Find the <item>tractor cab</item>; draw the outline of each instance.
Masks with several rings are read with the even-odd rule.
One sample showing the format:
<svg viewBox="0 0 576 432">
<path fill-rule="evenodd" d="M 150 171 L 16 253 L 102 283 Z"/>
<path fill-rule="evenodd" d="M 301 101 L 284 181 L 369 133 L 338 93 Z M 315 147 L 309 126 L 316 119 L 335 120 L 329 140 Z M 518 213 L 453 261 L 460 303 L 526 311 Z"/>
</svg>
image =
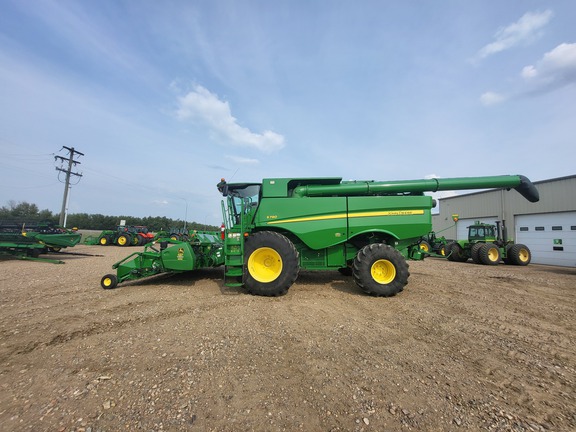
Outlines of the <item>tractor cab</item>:
<svg viewBox="0 0 576 432">
<path fill-rule="evenodd" d="M 493 225 L 485 224 L 478 222 L 468 227 L 468 241 L 472 243 L 481 242 L 494 242 L 497 240 L 496 227 Z"/>
</svg>

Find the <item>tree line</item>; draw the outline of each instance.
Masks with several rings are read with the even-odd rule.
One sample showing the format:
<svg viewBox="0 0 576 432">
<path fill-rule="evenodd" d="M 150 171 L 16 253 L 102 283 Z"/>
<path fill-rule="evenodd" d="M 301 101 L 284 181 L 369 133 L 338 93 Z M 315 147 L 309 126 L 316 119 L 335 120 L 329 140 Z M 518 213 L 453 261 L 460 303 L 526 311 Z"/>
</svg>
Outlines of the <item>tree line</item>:
<svg viewBox="0 0 576 432">
<path fill-rule="evenodd" d="M 146 226 L 152 232 L 174 228 L 183 228 L 185 221 L 157 216 L 140 217 L 126 216 L 113 216 L 98 214 L 77 213 L 68 215 L 66 223 L 67 227 L 77 227 L 78 229 L 93 230 L 114 230 L 119 224 L 121 220 L 124 220 L 126 225 Z M 39 210 L 38 205 L 25 202 L 21 202 L 9 201 L 7 206 L 0 207 L 0 222 L 26 223 L 35 222 L 49 222 L 55 225 L 59 224 L 59 213 L 54 214 L 49 210 Z M 193 222 L 186 222 L 186 228 L 190 230 L 197 230 L 210 231 L 219 230 L 219 227 Z"/>
</svg>

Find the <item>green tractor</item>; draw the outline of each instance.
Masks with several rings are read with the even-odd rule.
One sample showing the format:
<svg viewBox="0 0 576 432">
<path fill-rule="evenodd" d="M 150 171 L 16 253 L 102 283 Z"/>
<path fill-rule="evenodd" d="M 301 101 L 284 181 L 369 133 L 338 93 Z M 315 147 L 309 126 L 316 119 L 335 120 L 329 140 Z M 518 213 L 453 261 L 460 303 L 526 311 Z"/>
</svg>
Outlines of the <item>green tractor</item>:
<svg viewBox="0 0 576 432">
<path fill-rule="evenodd" d="M 228 183 L 223 179 L 216 187 L 225 198 L 222 202 L 225 265 L 224 282 L 226 286 L 242 286 L 251 294 L 267 296 L 284 295 L 297 278 L 300 270 L 337 270 L 344 274 L 352 274 L 356 283 L 363 292 L 375 296 L 392 296 L 403 290 L 408 281 L 409 273 L 407 260 L 420 260 L 429 255 L 421 247 L 423 236 L 431 232 L 432 225 L 431 210 L 434 206 L 434 200 L 423 192 L 489 188 L 514 188 L 532 203 L 539 200 L 538 191 L 526 177 L 517 175 L 467 178 L 414 180 L 384 182 L 366 181 L 344 181 L 340 178 L 266 178 L 260 183 Z"/>
<path fill-rule="evenodd" d="M 506 264 L 525 266 L 529 264 L 531 260 L 531 251 L 526 245 L 520 244 L 516 244 L 511 240 L 507 240 L 507 231 L 504 222 L 497 221 L 496 225 L 481 223 L 478 221 L 468 227 L 468 240 L 451 241 L 445 248 L 449 251 L 448 260 L 458 262 L 465 262 L 471 259 L 475 264 L 493 265 L 497 265 L 502 261 Z"/>
</svg>

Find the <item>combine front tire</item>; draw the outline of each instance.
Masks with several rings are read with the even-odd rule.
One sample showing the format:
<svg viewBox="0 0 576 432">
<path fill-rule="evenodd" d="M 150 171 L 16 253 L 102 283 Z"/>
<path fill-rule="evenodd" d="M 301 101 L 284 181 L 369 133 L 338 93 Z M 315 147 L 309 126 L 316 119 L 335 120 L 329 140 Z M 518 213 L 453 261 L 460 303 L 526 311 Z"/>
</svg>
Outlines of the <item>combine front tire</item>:
<svg viewBox="0 0 576 432">
<path fill-rule="evenodd" d="M 98 243 L 103 246 L 105 245 L 109 245 L 111 241 L 110 237 L 106 235 L 100 238 L 99 237 Z"/>
<path fill-rule="evenodd" d="M 513 244 L 508 250 L 508 259 L 512 264 L 516 265 L 525 266 L 529 264 L 531 260 L 531 253 L 529 249 L 526 245 L 520 244 Z"/>
<path fill-rule="evenodd" d="M 106 274 L 101 280 L 101 287 L 105 289 L 112 289 L 116 288 L 118 284 L 118 280 L 116 275 L 110 274 Z"/>
<path fill-rule="evenodd" d="M 388 297 L 393 296 L 402 291 L 407 283 L 410 274 L 408 270 L 409 265 L 401 254 L 395 249 L 388 245 L 379 243 L 367 245 L 359 251 L 354 261 L 353 269 L 353 273 L 356 284 L 366 293 L 370 295 Z"/>
<path fill-rule="evenodd" d="M 248 292 L 255 295 L 268 296 L 279 296 L 285 294 L 296 279 L 299 271 L 298 254 L 292 242 L 282 234 L 270 231 L 256 233 L 246 239 L 245 248 L 245 274 L 244 283 Z"/>
</svg>

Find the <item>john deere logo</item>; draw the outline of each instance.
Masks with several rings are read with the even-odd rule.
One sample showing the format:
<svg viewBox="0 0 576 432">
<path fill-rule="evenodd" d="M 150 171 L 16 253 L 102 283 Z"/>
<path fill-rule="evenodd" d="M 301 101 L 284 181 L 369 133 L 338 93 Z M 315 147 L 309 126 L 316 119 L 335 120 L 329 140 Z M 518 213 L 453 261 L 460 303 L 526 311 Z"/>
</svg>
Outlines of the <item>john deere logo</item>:
<svg viewBox="0 0 576 432">
<path fill-rule="evenodd" d="M 184 258 L 184 248 L 179 248 L 178 251 L 177 256 L 177 260 L 183 260 Z"/>
</svg>

